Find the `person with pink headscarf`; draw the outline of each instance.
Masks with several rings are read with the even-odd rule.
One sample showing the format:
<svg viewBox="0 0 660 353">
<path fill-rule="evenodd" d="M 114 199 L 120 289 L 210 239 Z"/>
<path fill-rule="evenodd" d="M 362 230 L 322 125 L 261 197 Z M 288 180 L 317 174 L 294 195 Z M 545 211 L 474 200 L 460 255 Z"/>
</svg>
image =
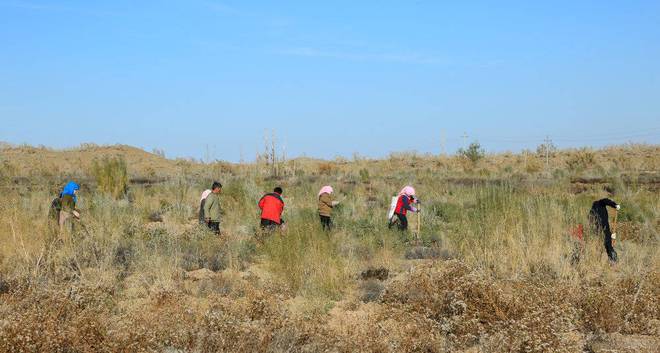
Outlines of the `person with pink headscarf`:
<svg viewBox="0 0 660 353">
<path fill-rule="evenodd" d="M 339 203 L 333 200 L 333 188 L 330 186 L 325 186 L 321 188 L 318 194 L 318 210 L 321 223 L 323 230 L 329 231 L 332 227 L 332 219 L 331 221 L 332 209 Z"/>
<path fill-rule="evenodd" d="M 397 201 L 394 213 L 398 220 L 398 229 L 402 231 L 406 231 L 408 226 L 407 215 L 408 211 L 414 212 L 418 212 L 418 210 L 413 204 L 419 203 L 415 196 L 415 189 L 411 186 L 406 186 L 399 192 Z M 394 223 L 391 219 L 389 225 L 390 229 Z"/>
</svg>

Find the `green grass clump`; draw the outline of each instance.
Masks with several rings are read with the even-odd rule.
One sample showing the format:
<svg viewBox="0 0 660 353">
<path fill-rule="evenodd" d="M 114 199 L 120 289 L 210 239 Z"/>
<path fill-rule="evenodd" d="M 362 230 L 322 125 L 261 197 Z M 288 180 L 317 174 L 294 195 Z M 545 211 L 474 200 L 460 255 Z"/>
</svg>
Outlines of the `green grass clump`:
<svg viewBox="0 0 660 353">
<path fill-rule="evenodd" d="M 106 157 L 100 160 L 93 160 L 91 173 L 94 177 L 97 185 L 98 190 L 111 196 L 117 199 L 125 196 L 128 190 L 128 174 L 126 160 L 122 157 Z"/>
</svg>

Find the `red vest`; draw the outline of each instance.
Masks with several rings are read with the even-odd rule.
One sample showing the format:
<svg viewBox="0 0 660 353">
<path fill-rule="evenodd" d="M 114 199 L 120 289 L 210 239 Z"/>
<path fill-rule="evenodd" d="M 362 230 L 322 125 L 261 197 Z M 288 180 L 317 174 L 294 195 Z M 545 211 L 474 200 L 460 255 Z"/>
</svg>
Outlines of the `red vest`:
<svg viewBox="0 0 660 353">
<path fill-rule="evenodd" d="M 270 193 L 262 197 L 258 204 L 262 212 L 261 215 L 261 219 L 264 219 L 272 221 L 278 224 L 281 224 L 281 215 L 283 211 L 284 207 L 284 202 L 279 194 L 275 193 Z"/>
<path fill-rule="evenodd" d="M 404 197 L 408 199 L 408 207 L 410 207 L 411 202 L 410 197 L 409 197 L 405 195 L 400 195 L 397 201 L 397 203 L 395 209 L 395 213 L 404 216 L 406 216 L 407 212 L 408 209 L 404 207 Z"/>
</svg>

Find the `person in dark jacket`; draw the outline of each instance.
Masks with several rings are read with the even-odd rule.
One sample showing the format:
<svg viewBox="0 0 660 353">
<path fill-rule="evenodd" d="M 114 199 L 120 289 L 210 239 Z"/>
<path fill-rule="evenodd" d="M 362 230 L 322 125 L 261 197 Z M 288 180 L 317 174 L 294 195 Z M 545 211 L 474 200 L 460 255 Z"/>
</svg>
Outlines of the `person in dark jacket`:
<svg viewBox="0 0 660 353">
<path fill-rule="evenodd" d="M 592 207 L 589 213 L 589 219 L 592 227 L 596 232 L 598 234 L 602 233 L 604 237 L 604 244 L 609 260 L 615 263 L 618 259 L 616 251 L 613 249 L 612 239 L 616 239 L 616 234 L 611 232 L 610 226 L 608 218 L 608 213 L 606 207 L 611 207 L 619 210 L 621 206 L 609 198 L 605 198 L 600 200 L 593 202 Z"/>
<path fill-rule="evenodd" d="M 265 194 L 259 201 L 258 205 L 261 210 L 261 220 L 260 224 L 261 228 L 270 231 L 275 229 L 284 224 L 284 220 L 281 218 L 284 208 L 284 201 L 282 197 L 283 191 L 281 187 L 275 187 L 272 193 Z"/>
<path fill-rule="evenodd" d="M 212 192 L 208 195 L 204 201 L 204 215 L 208 228 L 212 230 L 216 235 L 220 235 L 220 225 L 221 211 L 219 194 L 220 194 L 222 187 L 221 183 L 217 182 L 213 182 L 211 190 Z"/>
<path fill-rule="evenodd" d="M 417 208 L 413 206 L 415 204 L 419 202 L 415 197 L 415 189 L 411 186 L 405 186 L 398 195 L 396 206 L 394 213 L 398 220 L 398 229 L 402 231 L 406 231 L 408 227 L 407 212 L 409 211 L 414 212 L 418 212 Z M 390 221 L 389 227 L 391 228 L 394 222 Z"/>
</svg>

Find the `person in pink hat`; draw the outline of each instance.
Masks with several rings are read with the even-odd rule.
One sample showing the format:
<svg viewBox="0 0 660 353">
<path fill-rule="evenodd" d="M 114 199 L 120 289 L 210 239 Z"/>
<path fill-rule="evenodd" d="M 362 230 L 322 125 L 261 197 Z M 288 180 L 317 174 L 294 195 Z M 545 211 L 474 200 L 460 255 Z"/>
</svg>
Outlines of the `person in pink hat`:
<svg viewBox="0 0 660 353">
<path fill-rule="evenodd" d="M 414 212 L 418 212 L 418 209 L 413 205 L 419 203 L 415 196 L 415 189 L 411 186 L 406 186 L 399 192 L 397 201 L 394 213 L 398 220 L 398 229 L 402 231 L 406 231 L 408 226 L 407 213 L 409 211 Z M 395 222 L 391 219 L 389 226 L 391 228 Z"/>
<path fill-rule="evenodd" d="M 327 231 L 331 230 L 332 226 L 332 221 L 331 217 L 333 208 L 339 203 L 333 199 L 333 188 L 330 186 L 325 186 L 321 188 L 318 194 L 318 209 L 320 220 L 323 230 Z"/>
</svg>

